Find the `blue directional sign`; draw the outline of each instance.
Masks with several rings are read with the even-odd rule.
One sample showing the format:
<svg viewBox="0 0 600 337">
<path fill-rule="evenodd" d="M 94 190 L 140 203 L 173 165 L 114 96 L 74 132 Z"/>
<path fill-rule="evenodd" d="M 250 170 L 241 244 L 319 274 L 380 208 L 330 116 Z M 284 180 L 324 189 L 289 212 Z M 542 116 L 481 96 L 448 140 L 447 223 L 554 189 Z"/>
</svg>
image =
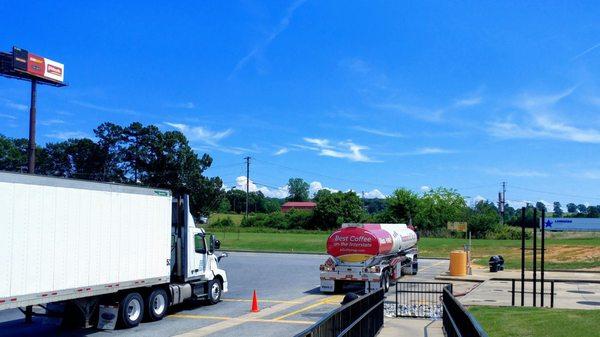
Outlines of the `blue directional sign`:
<svg viewBox="0 0 600 337">
<path fill-rule="evenodd" d="M 555 231 L 600 231 L 600 218 L 547 218 L 544 224 L 546 230 Z"/>
</svg>

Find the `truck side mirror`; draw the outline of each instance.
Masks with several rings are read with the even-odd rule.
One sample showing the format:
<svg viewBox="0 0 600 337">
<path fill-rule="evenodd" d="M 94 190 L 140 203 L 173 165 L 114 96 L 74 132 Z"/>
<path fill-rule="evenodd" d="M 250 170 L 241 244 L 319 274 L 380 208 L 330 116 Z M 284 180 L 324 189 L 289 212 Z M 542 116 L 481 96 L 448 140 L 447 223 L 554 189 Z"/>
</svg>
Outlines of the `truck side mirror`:
<svg viewBox="0 0 600 337">
<path fill-rule="evenodd" d="M 212 253 L 216 250 L 220 248 L 220 242 L 221 241 L 217 240 L 215 235 L 211 235 L 210 237 L 210 241 L 209 252 Z"/>
</svg>

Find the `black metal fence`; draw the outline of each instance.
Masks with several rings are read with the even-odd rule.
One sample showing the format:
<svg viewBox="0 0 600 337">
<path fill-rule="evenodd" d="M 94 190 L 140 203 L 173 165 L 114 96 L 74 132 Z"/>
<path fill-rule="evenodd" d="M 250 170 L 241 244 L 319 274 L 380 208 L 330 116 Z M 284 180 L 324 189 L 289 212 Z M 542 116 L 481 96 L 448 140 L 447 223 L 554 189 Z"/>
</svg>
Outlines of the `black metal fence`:
<svg viewBox="0 0 600 337">
<path fill-rule="evenodd" d="M 535 290 L 537 288 L 534 286 L 532 287 L 535 292 L 532 292 L 533 297 L 532 306 L 537 306 L 537 296 L 539 293 L 540 297 L 539 306 L 544 308 L 545 304 L 545 298 L 548 294 L 550 298 L 549 308 L 554 308 L 555 296 L 555 280 L 539 280 L 523 279 L 525 280 L 517 279 L 511 279 L 511 305 L 514 306 L 516 305 L 515 293 L 521 293 L 520 302 L 520 306 L 525 306 L 525 287 L 524 287 L 526 283 L 534 283 L 532 284 L 540 283 L 540 290 L 539 292 Z M 547 283 L 550 283 L 550 289 L 549 293 L 544 290 L 545 289 L 544 285 Z M 516 291 L 516 284 L 518 280 L 521 285 L 521 289 Z"/>
<path fill-rule="evenodd" d="M 451 293 L 452 291 L 452 284 L 448 283 L 430 282 L 397 282 L 395 288 L 395 317 L 429 318 L 440 319 L 443 314 L 442 295 L 445 288 L 449 287 Z"/>
<path fill-rule="evenodd" d="M 445 287 L 443 290 L 443 326 L 447 337 L 487 337 L 487 334 L 480 325 L 472 316 L 453 295 L 451 287 Z"/>
<path fill-rule="evenodd" d="M 384 313 L 384 293 L 383 289 L 379 289 L 356 299 L 349 303 L 345 304 L 317 322 L 313 326 L 294 336 L 297 337 L 375 337 L 383 325 Z"/>
</svg>

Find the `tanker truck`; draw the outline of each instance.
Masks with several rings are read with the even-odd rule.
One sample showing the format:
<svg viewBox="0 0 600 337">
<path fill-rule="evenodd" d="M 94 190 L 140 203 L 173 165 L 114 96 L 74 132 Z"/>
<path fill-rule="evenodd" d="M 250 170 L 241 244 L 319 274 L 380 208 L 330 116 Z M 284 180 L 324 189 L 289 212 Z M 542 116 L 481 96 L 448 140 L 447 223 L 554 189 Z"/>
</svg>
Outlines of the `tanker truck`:
<svg viewBox="0 0 600 337">
<path fill-rule="evenodd" d="M 418 270 L 418 259 L 417 234 L 405 224 L 343 224 L 342 228 L 332 233 L 327 240 L 327 252 L 330 256 L 320 267 L 320 292 L 340 292 L 346 285 L 358 284 L 367 292 L 383 288 L 387 293 L 391 282 L 394 282 L 403 275 L 415 275 Z"/>
</svg>

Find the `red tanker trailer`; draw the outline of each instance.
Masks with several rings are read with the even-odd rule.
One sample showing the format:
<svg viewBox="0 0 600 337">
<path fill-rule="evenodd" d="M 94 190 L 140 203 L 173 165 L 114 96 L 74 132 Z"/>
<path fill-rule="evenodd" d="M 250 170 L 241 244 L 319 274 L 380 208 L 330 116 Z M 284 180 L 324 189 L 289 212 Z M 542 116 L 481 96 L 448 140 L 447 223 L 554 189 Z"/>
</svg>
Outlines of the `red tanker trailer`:
<svg viewBox="0 0 600 337">
<path fill-rule="evenodd" d="M 404 224 L 344 224 L 342 228 L 331 234 L 327 241 L 327 251 L 330 256 L 324 264 L 320 266 L 321 292 L 333 292 L 341 289 L 344 285 L 352 283 L 363 283 L 366 291 L 378 289 L 382 287 L 387 291 L 391 283 L 405 274 L 416 275 L 418 268 L 417 234 Z"/>
</svg>

